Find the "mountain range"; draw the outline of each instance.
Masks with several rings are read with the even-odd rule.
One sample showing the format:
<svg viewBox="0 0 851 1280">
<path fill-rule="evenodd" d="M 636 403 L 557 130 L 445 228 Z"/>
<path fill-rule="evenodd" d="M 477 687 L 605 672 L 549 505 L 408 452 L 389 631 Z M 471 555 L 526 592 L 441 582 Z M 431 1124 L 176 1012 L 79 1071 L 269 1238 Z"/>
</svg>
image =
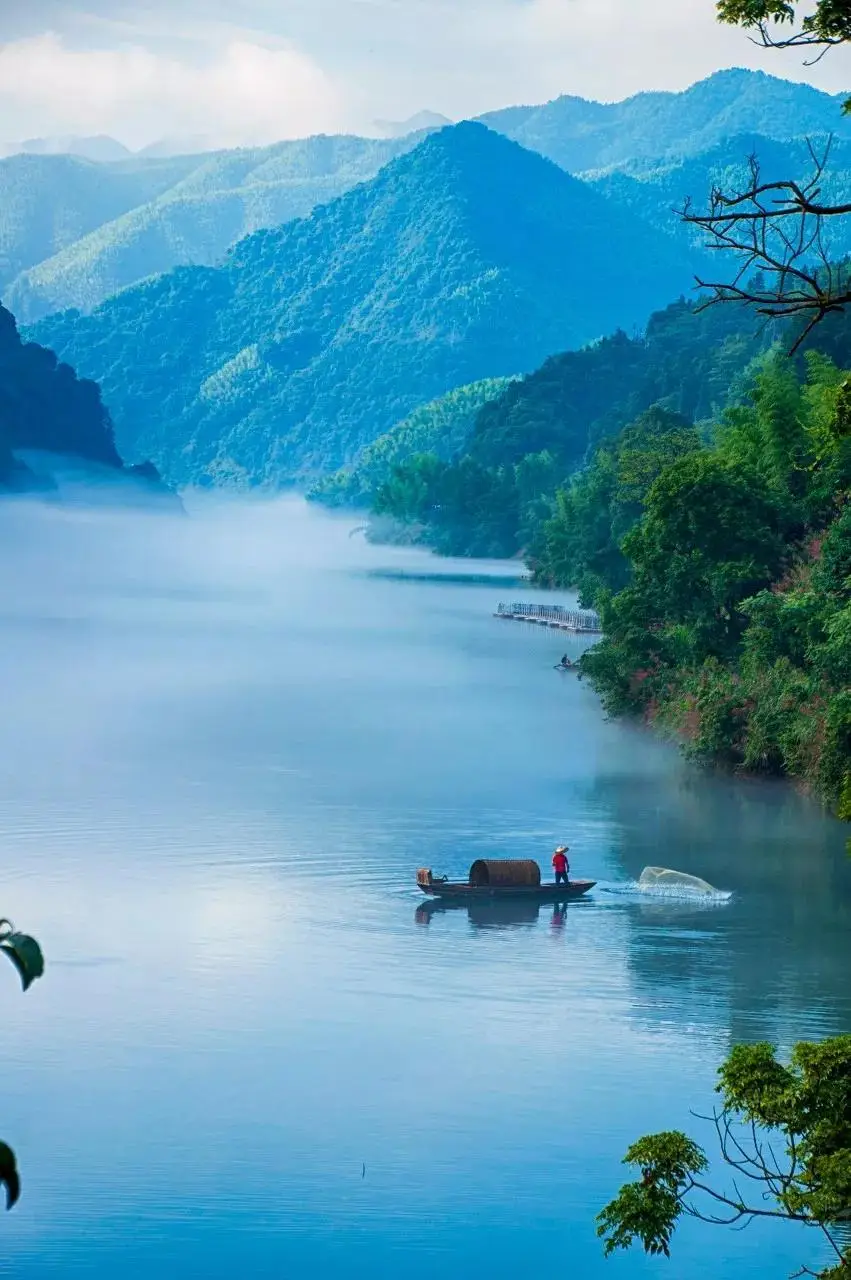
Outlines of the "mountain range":
<svg viewBox="0 0 851 1280">
<path fill-rule="evenodd" d="M 789 82 L 760 72 L 732 69 L 717 72 L 682 92 L 644 92 L 615 104 L 604 104 L 566 95 L 541 106 L 516 106 L 480 116 L 481 121 L 575 173 L 614 168 L 637 169 L 656 166 L 660 159 L 691 156 L 710 150 L 729 138 L 741 135 L 783 141 L 798 138 L 836 136 L 838 140 L 851 141 L 851 120 L 841 113 L 845 95 L 828 95 L 806 84 Z"/>
<path fill-rule="evenodd" d="M 71 312 L 41 320 L 33 334 L 101 383 L 115 420 L 119 445 L 129 457 L 151 457 L 173 482 L 201 481 L 233 470 L 256 482 L 284 482 L 338 468 L 417 406 L 466 383 L 531 371 L 551 352 L 582 345 L 618 327 L 641 328 L 649 312 L 689 286 L 692 263 L 680 247 L 552 163 L 479 124 L 465 123 L 428 135 L 420 145 L 386 165 L 375 178 L 304 218 L 241 240 L 219 268 L 181 268 L 118 293 L 89 316 Z"/>
<path fill-rule="evenodd" d="M 263 148 L 178 157 L 136 158 L 103 166 L 71 156 L 19 155 L 0 162 L 0 292 L 22 322 L 71 306 L 89 310 L 120 288 L 179 265 L 211 265 L 221 260 L 231 246 L 250 232 L 297 218 L 375 175 L 388 160 L 418 144 L 418 134 L 399 139 L 377 140 L 346 137 L 320 137 Z"/>
<path fill-rule="evenodd" d="M 81 136 L 65 135 L 66 136 L 33 138 L 21 142 L 4 144 L 0 143 L 0 156 L 10 156 L 18 154 L 55 155 L 73 155 L 95 162 L 108 162 L 126 159 L 133 154 L 128 148 L 115 139 L 106 135 Z"/>
<path fill-rule="evenodd" d="M 428 113 L 384 130 L 421 130 L 379 139 L 321 137 L 269 147 L 190 155 L 157 155 L 157 148 L 107 164 L 65 155 L 18 155 L 0 161 L 0 293 L 23 322 L 69 307 L 90 310 L 119 289 L 180 264 L 213 265 L 244 235 L 300 216 L 371 178 L 391 159 L 418 144 L 425 132 L 443 123 L 441 117 Z M 635 211 L 675 236 L 688 237 L 670 211 L 689 194 L 701 201 L 718 172 L 740 171 L 749 152 L 775 156 L 779 170 L 789 163 L 800 178 L 811 166 L 802 138 L 837 138 L 831 165 L 834 185 L 851 185 L 851 121 L 841 115 L 838 98 L 760 73 L 734 70 L 717 73 L 682 93 L 645 93 L 611 105 L 564 96 L 542 106 L 510 108 L 481 117 L 487 125 L 631 204 Z M 111 140 L 68 140 L 82 152 Z"/>
</svg>

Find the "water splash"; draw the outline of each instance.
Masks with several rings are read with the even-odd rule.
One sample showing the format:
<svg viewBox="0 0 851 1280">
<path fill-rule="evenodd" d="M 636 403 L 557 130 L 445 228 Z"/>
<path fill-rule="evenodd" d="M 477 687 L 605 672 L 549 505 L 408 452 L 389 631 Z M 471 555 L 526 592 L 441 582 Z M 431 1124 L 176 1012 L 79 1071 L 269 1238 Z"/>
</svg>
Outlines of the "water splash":
<svg viewBox="0 0 851 1280">
<path fill-rule="evenodd" d="M 732 892 L 718 889 L 701 878 L 670 869 L 657 867 L 645 867 L 637 881 L 629 881 L 624 884 L 608 886 L 608 891 L 651 898 L 657 900 L 675 900 L 708 905 L 727 903 L 732 897 Z"/>
</svg>

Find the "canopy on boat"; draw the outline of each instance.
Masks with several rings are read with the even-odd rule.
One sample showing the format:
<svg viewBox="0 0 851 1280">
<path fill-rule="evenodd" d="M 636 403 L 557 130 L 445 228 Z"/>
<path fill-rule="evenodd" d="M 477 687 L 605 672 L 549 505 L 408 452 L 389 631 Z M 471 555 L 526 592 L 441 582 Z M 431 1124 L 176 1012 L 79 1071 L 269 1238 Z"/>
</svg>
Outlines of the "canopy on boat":
<svg viewBox="0 0 851 1280">
<path fill-rule="evenodd" d="M 536 887 L 541 885 L 541 874 L 539 865 L 534 860 L 479 859 L 472 864 L 469 874 L 469 885 L 476 887 Z"/>
</svg>

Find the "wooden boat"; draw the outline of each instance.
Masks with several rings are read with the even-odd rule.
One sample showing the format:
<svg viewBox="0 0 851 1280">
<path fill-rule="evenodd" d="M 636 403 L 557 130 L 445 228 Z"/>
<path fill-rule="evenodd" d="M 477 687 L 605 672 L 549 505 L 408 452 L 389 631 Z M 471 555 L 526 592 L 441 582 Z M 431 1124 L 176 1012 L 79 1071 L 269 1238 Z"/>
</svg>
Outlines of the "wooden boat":
<svg viewBox="0 0 851 1280">
<path fill-rule="evenodd" d="M 479 859 L 472 864 L 467 882 L 453 882 L 445 878 L 435 878 L 429 868 L 422 868 L 417 871 L 417 883 L 422 892 L 432 897 L 460 901 L 518 899 L 535 902 L 559 902 L 580 897 L 593 888 L 596 882 L 587 880 L 573 880 L 566 883 L 541 883 L 540 867 L 533 860 Z"/>
</svg>

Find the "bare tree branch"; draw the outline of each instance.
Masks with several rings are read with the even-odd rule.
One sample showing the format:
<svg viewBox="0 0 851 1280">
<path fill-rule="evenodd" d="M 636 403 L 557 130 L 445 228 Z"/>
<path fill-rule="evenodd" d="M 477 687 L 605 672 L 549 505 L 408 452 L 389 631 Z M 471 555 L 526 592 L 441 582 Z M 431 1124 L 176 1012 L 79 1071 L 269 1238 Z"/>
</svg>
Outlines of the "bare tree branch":
<svg viewBox="0 0 851 1280">
<path fill-rule="evenodd" d="M 783 38 L 779 38 L 771 32 L 767 23 L 761 22 L 757 25 L 758 37 L 749 37 L 752 43 L 771 49 L 781 49 L 807 47 L 820 47 L 820 52 L 813 58 L 804 60 L 803 65 L 808 66 L 816 65 L 832 48 L 845 42 L 846 37 L 821 35 L 807 30 L 801 30 Z"/>
<path fill-rule="evenodd" d="M 832 144 L 830 138 L 820 153 L 807 141 L 814 170 L 807 181 L 763 181 L 758 158 L 753 154 L 748 161 L 749 180 L 744 190 L 734 195 L 713 187 L 706 212 L 697 212 L 690 197 L 678 212 L 683 221 L 705 233 L 707 249 L 729 253 L 738 264 L 732 280 L 696 278 L 696 285 L 710 294 L 698 307 L 698 311 L 721 302 L 737 301 L 751 307 L 763 317 L 799 318 L 804 322 L 791 346 L 790 355 L 826 315 L 843 310 L 851 301 L 851 266 L 832 262 L 824 234 L 825 219 L 851 213 L 851 203 L 831 204 L 819 199 Z"/>
<path fill-rule="evenodd" d="M 836 1239 L 829 1224 L 819 1221 L 806 1211 L 796 1212 L 787 1209 L 785 1198 L 791 1190 L 806 1192 L 808 1184 L 798 1176 L 800 1167 L 798 1147 L 793 1133 L 787 1131 L 789 1168 L 782 1170 L 775 1150 L 763 1141 L 755 1121 L 749 1122 L 751 1150 L 735 1135 L 732 1115 L 726 1110 L 713 1110 L 711 1117 L 692 1112 L 696 1118 L 713 1122 L 724 1162 L 737 1173 L 754 1182 L 763 1184 L 762 1198 L 765 1202 L 773 1198 L 782 1207 L 773 1209 L 747 1204 L 734 1175 L 732 1182 L 735 1199 L 690 1176 L 677 1198 L 688 1216 L 712 1225 L 721 1225 L 743 1230 L 756 1218 L 777 1218 L 819 1228 L 842 1267 L 849 1266 L 843 1247 Z M 729 1211 L 724 1213 L 707 1212 L 691 1199 L 696 1192 Z M 794 1275 L 818 1277 L 821 1273 L 803 1267 Z"/>
</svg>

